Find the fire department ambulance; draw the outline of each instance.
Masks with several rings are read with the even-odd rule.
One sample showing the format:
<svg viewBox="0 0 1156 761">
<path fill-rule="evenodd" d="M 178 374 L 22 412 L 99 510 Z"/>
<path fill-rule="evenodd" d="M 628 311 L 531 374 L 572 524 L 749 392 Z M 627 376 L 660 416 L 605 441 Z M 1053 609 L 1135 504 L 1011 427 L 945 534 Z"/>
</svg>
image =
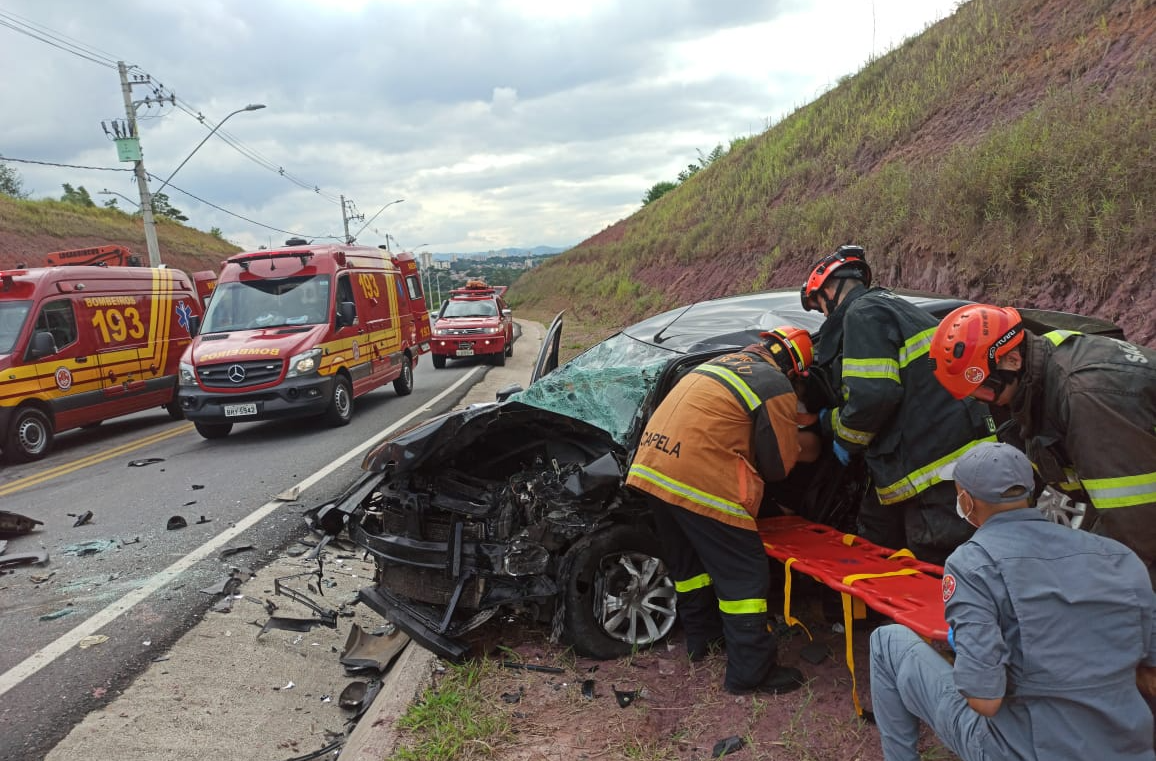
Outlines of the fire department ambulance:
<svg viewBox="0 0 1156 761">
<path fill-rule="evenodd" d="M 182 417 L 175 399 L 179 357 L 191 342 L 191 332 L 202 311 L 196 288 L 188 276 L 175 269 L 105 266 L 108 258 L 77 256 L 71 258 L 70 265 L 99 264 L 95 266 L 61 266 L 0 271 L 0 444 L 9 461 L 24 462 L 42 458 L 50 449 L 56 432 L 95 425 L 110 418 L 164 405 L 174 419 Z"/>
<path fill-rule="evenodd" d="M 226 437 L 235 423 L 317 415 L 333 426 L 348 424 L 353 415 L 353 399 L 392 381 L 396 394 L 408 395 L 413 389 L 413 370 L 420 354 L 429 350 L 430 327 L 417 265 L 412 255 L 367 247 L 336 245 L 308 245 L 294 238 L 283 249 L 240 253 L 225 261 L 202 324 L 180 364 L 180 408 L 205 439 Z"/>
</svg>

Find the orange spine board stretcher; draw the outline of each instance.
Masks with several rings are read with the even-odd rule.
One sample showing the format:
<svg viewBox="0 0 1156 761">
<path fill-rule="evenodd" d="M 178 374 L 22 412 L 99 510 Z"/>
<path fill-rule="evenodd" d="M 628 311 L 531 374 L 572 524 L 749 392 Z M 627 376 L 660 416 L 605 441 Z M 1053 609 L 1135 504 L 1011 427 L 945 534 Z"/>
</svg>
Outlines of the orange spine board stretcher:
<svg viewBox="0 0 1156 761">
<path fill-rule="evenodd" d="M 861 600 L 869 607 L 910 628 L 927 639 L 947 641 L 947 628 L 942 601 L 942 567 L 916 560 L 909 551 L 885 548 L 850 534 L 794 516 L 786 516 L 760 520 L 760 532 L 767 554 L 787 564 L 789 569 L 805 573 L 831 588 Z"/>
</svg>

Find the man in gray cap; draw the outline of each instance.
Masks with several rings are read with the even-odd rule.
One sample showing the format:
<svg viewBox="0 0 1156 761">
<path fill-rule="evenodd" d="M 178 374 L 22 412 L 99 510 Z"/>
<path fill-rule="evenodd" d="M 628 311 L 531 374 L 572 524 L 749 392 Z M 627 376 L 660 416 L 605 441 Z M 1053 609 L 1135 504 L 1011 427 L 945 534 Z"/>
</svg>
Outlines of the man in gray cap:
<svg viewBox="0 0 1156 761">
<path fill-rule="evenodd" d="M 1035 484 L 1031 463 L 1023 453 L 1006 443 L 983 443 L 965 453 L 943 477 L 955 480 L 958 514 L 978 530 L 946 559 L 942 590 L 954 666 L 906 626 L 892 625 L 876 629 L 871 636 L 871 696 L 886 761 L 918 761 L 919 720 L 926 722 L 949 748 L 963 759 L 1096 759 L 1102 761 L 1153 759 L 1153 717 L 1141 694 L 1156 694 L 1156 597 L 1143 562 L 1118 541 L 1052 523 L 1030 505 Z"/>
</svg>

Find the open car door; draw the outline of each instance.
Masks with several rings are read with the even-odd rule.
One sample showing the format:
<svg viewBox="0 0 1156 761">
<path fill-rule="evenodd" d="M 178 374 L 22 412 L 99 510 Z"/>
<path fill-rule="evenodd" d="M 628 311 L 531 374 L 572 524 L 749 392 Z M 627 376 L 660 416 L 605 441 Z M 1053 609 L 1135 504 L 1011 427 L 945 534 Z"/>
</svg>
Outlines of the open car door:
<svg viewBox="0 0 1156 761">
<path fill-rule="evenodd" d="M 558 313 L 547 330 L 530 379 L 530 385 L 558 367 L 559 350 L 564 311 Z"/>
</svg>

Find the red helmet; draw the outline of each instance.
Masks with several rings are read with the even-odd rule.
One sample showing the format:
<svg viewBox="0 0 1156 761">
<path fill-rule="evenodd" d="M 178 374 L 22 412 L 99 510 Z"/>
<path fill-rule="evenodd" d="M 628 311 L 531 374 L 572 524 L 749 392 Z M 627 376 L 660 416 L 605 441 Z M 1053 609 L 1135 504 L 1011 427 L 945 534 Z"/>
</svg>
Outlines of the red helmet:
<svg viewBox="0 0 1156 761">
<path fill-rule="evenodd" d="M 813 349 L 811 337 L 807 331 L 791 326 L 781 326 L 759 334 L 766 342 L 767 348 L 774 357 L 785 374 L 804 375 L 813 360 Z"/>
<path fill-rule="evenodd" d="M 943 319 L 932 337 L 929 353 L 936 378 L 958 400 L 970 395 L 995 373 L 1000 359 L 1023 341 L 1025 329 L 1017 309 L 983 304 L 972 304 L 955 309 Z"/>
<path fill-rule="evenodd" d="M 869 288 L 872 280 L 872 273 L 865 260 L 865 250 L 859 245 L 843 245 L 835 252 L 822 258 L 813 268 L 805 284 L 801 290 L 801 303 L 805 311 L 820 311 L 817 295 L 829 278 L 854 278 L 862 281 Z"/>
</svg>

